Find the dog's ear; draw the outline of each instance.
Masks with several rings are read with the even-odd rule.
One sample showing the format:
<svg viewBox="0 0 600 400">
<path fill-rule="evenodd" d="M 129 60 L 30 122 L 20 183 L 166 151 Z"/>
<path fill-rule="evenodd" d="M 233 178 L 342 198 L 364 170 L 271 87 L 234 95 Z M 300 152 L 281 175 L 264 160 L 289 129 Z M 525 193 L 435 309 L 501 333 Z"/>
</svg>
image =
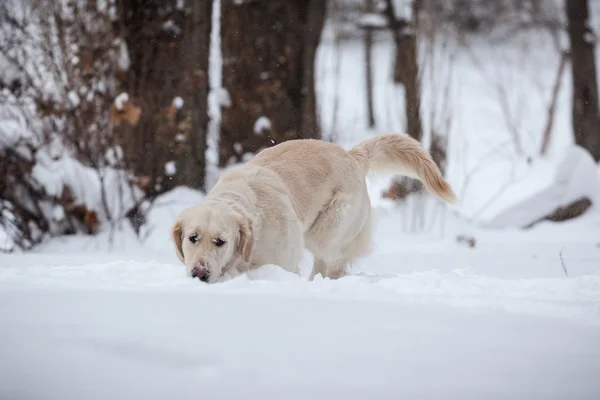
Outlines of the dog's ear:
<svg viewBox="0 0 600 400">
<path fill-rule="evenodd" d="M 172 239 L 176 248 L 176 252 L 179 258 L 183 263 L 184 261 L 184 257 L 182 247 L 182 240 L 183 228 L 182 221 L 178 220 L 172 228 L 171 232 L 172 236 Z"/>
<path fill-rule="evenodd" d="M 253 241 L 253 236 L 252 221 L 246 217 L 241 219 L 238 223 L 239 229 L 239 240 L 238 244 L 237 251 L 241 256 L 244 261 L 249 262 L 254 240 Z"/>
</svg>

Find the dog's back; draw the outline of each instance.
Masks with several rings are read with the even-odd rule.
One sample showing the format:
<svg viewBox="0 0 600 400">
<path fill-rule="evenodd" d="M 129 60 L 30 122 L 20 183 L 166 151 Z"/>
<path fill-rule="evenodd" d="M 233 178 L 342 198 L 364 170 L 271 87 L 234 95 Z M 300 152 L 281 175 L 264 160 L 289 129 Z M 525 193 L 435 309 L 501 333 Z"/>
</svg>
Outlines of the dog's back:
<svg viewBox="0 0 600 400">
<path fill-rule="evenodd" d="M 304 222 L 305 226 L 310 226 L 324 206 L 338 193 L 360 193 L 366 189 L 366 183 L 355 158 L 337 144 L 316 140 L 307 139 L 287 141 L 273 147 L 263 150 L 247 163 L 248 167 L 257 166 L 263 167 L 273 171 L 279 175 L 291 194 L 300 219 Z"/>
</svg>

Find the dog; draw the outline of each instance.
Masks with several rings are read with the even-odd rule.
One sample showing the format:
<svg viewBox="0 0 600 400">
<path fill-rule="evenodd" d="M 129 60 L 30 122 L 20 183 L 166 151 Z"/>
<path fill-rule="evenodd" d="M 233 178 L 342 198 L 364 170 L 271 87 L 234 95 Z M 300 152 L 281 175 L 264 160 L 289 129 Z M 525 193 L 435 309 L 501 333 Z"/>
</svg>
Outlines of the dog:
<svg viewBox="0 0 600 400">
<path fill-rule="evenodd" d="M 419 179 L 431 194 L 450 204 L 456 202 L 456 196 L 430 155 L 423 150 L 419 142 L 407 135 L 387 134 L 369 138 L 347 151 L 337 144 L 311 139 L 290 140 L 260 151 L 242 167 L 225 172 L 202 201 L 180 213 L 171 232 L 177 255 L 186 268 L 187 275 L 212 284 L 231 272 L 242 273 L 266 264 L 273 264 L 298 275 L 303 249 L 309 250 L 314 258 L 310 281 L 318 274 L 333 279 L 345 276 L 348 264 L 372 252 L 372 209 L 365 178 L 374 173 L 393 173 Z"/>
</svg>

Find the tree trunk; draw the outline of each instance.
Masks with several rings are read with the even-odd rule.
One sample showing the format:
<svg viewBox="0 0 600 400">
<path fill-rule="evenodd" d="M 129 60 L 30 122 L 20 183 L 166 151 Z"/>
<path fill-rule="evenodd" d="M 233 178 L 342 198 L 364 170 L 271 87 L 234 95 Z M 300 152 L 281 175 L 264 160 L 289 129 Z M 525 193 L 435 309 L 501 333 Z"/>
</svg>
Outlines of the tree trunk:
<svg viewBox="0 0 600 400">
<path fill-rule="evenodd" d="M 162 191 L 181 184 L 203 189 L 205 161 L 204 156 L 208 118 L 207 107 L 209 43 L 210 39 L 212 0 L 197 0 L 185 2 L 183 8 L 177 8 L 177 0 L 118 0 L 119 20 L 116 25 L 129 50 L 130 67 L 120 75 L 120 87 L 143 110 L 138 124 L 124 133 L 121 142 L 127 163 L 137 175 L 145 177 L 149 185 L 149 191 Z M 175 168 L 167 167 L 167 163 L 174 163 Z"/>
<path fill-rule="evenodd" d="M 375 122 L 373 104 L 373 86 L 372 63 L 373 32 L 373 28 L 367 25 L 364 29 L 365 51 L 365 78 L 367 101 L 368 127 L 373 129 L 375 126 Z M 366 12 L 370 13 L 373 12 L 373 0 L 367 0 Z"/>
<path fill-rule="evenodd" d="M 445 175 L 447 167 L 447 136 L 443 136 L 435 132 L 432 132 L 432 137 L 431 142 L 430 149 L 429 153 L 431 154 L 433 160 L 439 168 L 443 177 Z"/>
<path fill-rule="evenodd" d="M 230 104 L 225 104 L 222 113 L 219 162 L 221 166 L 240 161 L 245 153 L 256 153 L 261 149 L 290 139 L 309 138 L 321 138 L 316 109 L 314 67 L 315 57 L 325 17 L 325 0 L 272 0 L 237 2 L 233 0 L 222 0 L 222 17 L 223 86 L 229 94 Z"/>
<path fill-rule="evenodd" d="M 594 54 L 595 41 L 589 23 L 588 0 L 565 0 L 568 23 L 568 32 L 570 43 L 570 51 L 572 70 L 573 89 L 572 122 L 575 140 L 577 144 L 588 150 L 596 161 L 600 161 L 600 114 L 598 100 L 597 75 Z"/>
<path fill-rule="evenodd" d="M 303 80 L 301 93 L 302 103 L 301 125 L 300 134 L 302 138 L 321 139 L 321 134 L 317 110 L 316 96 L 315 67 L 316 55 L 326 15 L 326 0 L 302 0 L 301 11 L 304 14 L 302 19 L 304 26 L 305 35 L 303 46 Z"/>
<path fill-rule="evenodd" d="M 183 25 L 184 35 L 181 50 L 182 62 L 185 69 L 182 85 L 185 89 L 184 118 L 188 119 L 190 124 L 188 141 L 189 157 L 184 156 L 182 168 L 182 178 L 184 183 L 194 187 L 205 188 L 205 155 L 207 147 L 207 132 L 209 120 L 208 111 L 208 102 L 209 82 L 208 78 L 210 43 L 210 37 L 212 26 L 212 12 L 213 0 L 194 0 L 189 2 L 190 8 L 190 14 Z"/>
<path fill-rule="evenodd" d="M 394 71 L 394 81 L 400 83 L 404 86 L 405 98 L 406 133 L 420 142 L 422 138 L 422 126 L 420 112 L 420 92 L 416 30 L 417 16 L 421 5 L 420 1 L 412 0 L 412 21 L 398 20 L 395 13 L 393 0 L 386 0 L 386 7 L 385 11 L 395 44 L 396 52 Z M 419 180 L 403 177 L 393 184 L 390 190 L 394 190 L 400 199 L 411 193 L 421 191 L 423 186 Z"/>
</svg>

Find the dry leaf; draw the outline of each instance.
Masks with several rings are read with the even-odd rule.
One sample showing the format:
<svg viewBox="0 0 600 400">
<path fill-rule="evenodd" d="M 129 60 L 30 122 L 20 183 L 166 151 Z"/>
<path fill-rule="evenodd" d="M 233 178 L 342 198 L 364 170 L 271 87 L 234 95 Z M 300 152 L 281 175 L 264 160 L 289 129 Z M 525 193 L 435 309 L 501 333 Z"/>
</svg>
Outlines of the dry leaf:
<svg viewBox="0 0 600 400">
<path fill-rule="evenodd" d="M 125 122 L 132 126 L 136 126 L 139 121 L 142 112 L 141 108 L 136 106 L 128 100 L 127 102 L 123 102 L 122 110 L 118 110 L 114 104 L 111 106 L 109 118 L 112 123 L 117 126 L 121 126 L 121 123 Z"/>
</svg>

